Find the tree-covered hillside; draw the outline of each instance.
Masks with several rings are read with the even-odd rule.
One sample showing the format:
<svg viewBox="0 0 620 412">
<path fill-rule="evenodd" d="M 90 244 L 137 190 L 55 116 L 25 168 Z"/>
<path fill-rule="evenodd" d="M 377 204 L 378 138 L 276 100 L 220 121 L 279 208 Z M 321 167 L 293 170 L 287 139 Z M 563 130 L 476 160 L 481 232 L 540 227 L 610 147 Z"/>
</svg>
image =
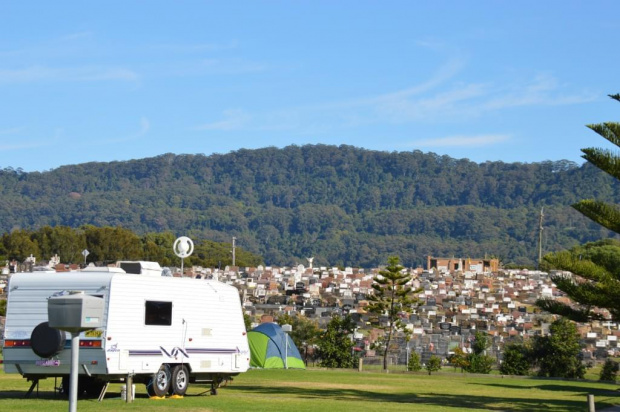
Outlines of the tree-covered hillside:
<svg viewBox="0 0 620 412">
<path fill-rule="evenodd" d="M 126 162 L 90 163 L 67 166 L 41 173 L 26 173 L 8 168 L 0 172 L 0 231 L 7 232 L 16 229 L 37 229 L 46 225 L 78 227 L 85 225 L 125 227 L 139 233 L 170 231 L 176 234 L 229 242 L 234 235 L 239 246 L 263 256 L 267 264 L 288 264 L 305 261 L 306 257 L 315 256 L 315 264 L 374 266 L 386 261 L 388 255 L 399 255 L 405 266 L 425 263 L 425 255 L 446 256 L 498 256 L 506 263 L 533 264 L 537 256 L 538 217 L 541 206 L 545 208 L 544 252 L 555 251 L 610 235 L 608 231 L 593 224 L 568 206 L 581 198 L 618 199 L 618 192 L 610 177 L 588 164 L 581 166 L 565 161 L 526 164 L 518 163 L 487 162 L 482 164 L 419 152 L 377 152 L 346 146 L 309 145 L 239 151 L 223 155 L 166 155 Z"/>
</svg>

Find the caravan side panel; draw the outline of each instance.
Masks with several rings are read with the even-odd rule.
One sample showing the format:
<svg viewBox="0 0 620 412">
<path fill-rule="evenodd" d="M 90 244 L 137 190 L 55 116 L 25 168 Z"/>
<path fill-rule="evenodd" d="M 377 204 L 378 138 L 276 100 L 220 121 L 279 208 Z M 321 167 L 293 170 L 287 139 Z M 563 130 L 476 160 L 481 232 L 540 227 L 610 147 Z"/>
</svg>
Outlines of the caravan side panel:
<svg viewBox="0 0 620 412">
<path fill-rule="evenodd" d="M 235 373 L 247 371 L 249 364 L 249 349 L 238 292 L 235 288 L 218 282 L 185 278 L 151 277 L 117 275 L 112 279 L 106 337 L 106 354 L 109 374 L 152 374 L 163 364 L 188 364 L 191 374 L 204 373 Z M 146 305 L 171 306 L 169 324 L 165 321 L 160 324 L 146 324 Z"/>
</svg>

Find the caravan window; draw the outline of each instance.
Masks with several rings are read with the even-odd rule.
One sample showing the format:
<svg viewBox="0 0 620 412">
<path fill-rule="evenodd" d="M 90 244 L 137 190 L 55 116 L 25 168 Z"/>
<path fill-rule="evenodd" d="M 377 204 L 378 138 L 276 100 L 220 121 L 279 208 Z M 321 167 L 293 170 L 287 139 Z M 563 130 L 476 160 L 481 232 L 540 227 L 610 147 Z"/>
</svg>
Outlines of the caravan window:
<svg viewBox="0 0 620 412">
<path fill-rule="evenodd" d="M 159 325 L 170 326 L 172 323 L 172 302 L 150 301 L 145 301 L 145 325 Z"/>
</svg>

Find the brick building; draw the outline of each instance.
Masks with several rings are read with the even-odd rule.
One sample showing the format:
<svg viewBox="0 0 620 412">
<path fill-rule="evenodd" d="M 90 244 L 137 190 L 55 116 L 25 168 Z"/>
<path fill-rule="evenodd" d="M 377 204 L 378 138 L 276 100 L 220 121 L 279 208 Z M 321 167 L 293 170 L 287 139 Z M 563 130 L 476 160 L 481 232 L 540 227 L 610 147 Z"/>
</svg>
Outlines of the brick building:
<svg viewBox="0 0 620 412">
<path fill-rule="evenodd" d="M 490 259 L 462 258 L 444 258 L 429 256 L 427 258 L 427 270 L 436 269 L 442 271 L 454 272 L 455 271 L 467 271 L 475 273 L 497 272 L 499 268 L 499 260 L 494 258 Z"/>
</svg>

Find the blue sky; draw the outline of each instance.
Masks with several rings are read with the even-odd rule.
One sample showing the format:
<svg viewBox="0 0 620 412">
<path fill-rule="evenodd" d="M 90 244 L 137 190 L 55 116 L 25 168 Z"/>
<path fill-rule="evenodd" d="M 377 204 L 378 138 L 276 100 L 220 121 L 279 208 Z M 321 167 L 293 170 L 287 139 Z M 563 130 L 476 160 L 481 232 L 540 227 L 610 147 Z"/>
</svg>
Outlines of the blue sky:
<svg viewBox="0 0 620 412">
<path fill-rule="evenodd" d="M 566 159 L 581 163 L 579 148 L 607 145 L 584 124 L 620 120 L 620 106 L 606 95 L 620 92 L 619 77 L 620 2 L 614 1 L 294 1 L 0 1 L 0 166 L 40 172 L 68 164 L 145 158 L 170 152 L 196 154 L 227 153 L 238 149 L 311 144 L 343 144 L 383 151 L 424 151 L 477 161 L 531 162 Z"/>
</svg>

